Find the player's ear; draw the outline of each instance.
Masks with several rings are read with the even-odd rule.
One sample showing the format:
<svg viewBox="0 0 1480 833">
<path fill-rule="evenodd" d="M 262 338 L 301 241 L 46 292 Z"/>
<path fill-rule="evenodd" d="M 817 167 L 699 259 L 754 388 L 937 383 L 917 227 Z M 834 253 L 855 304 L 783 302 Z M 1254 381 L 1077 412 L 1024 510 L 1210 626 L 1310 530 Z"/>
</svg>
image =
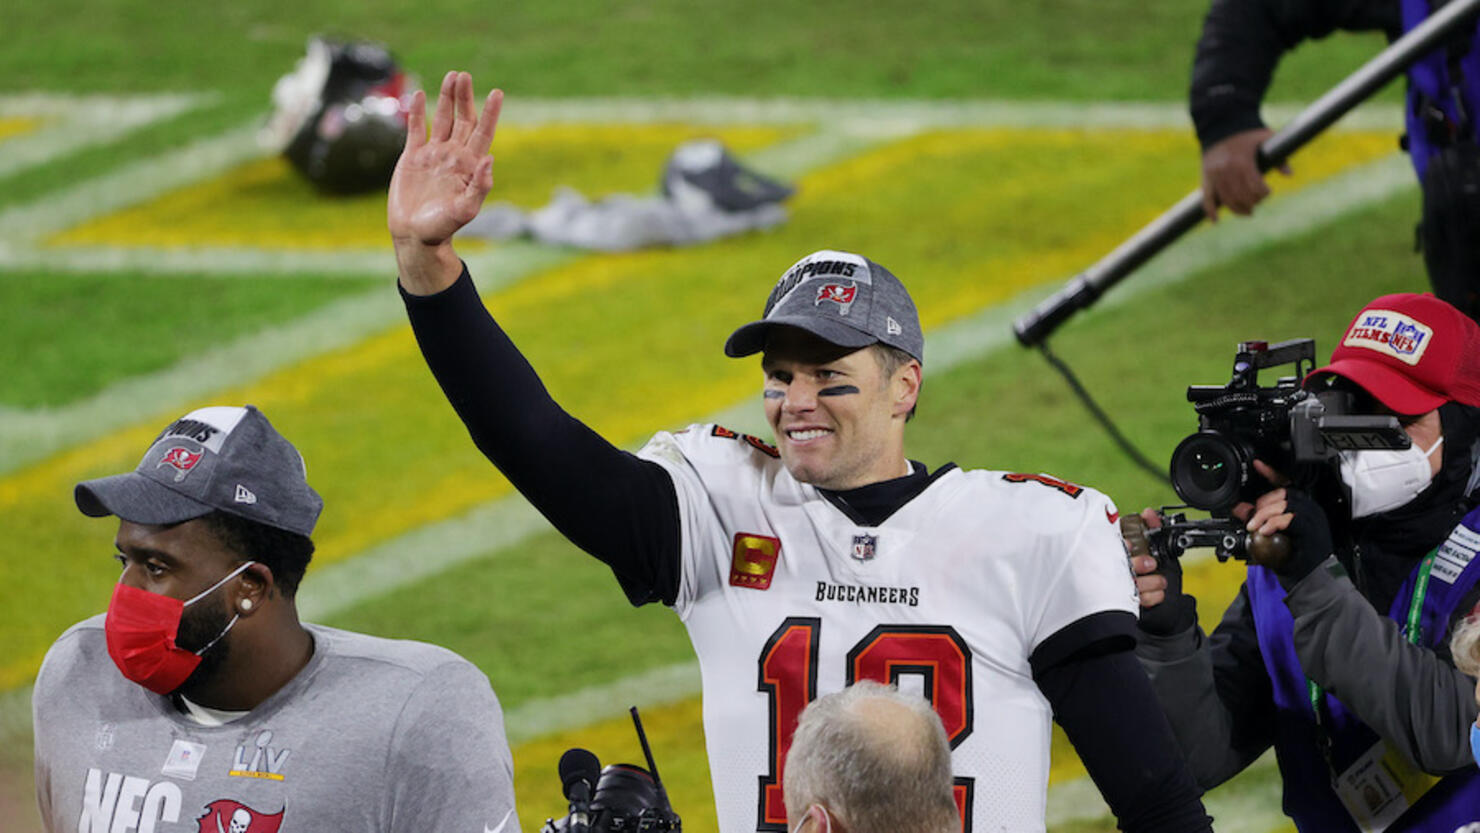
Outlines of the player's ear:
<svg viewBox="0 0 1480 833">
<path fill-rule="evenodd" d="M 915 408 L 922 382 L 923 370 L 919 361 L 912 359 L 896 370 L 890 382 L 890 388 L 893 399 L 893 411 L 896 416 L 903 417 Z"/>
<path fill-rule="evenodd" d="M 231 612 L 246 618 L 251 616 L 261 609 L 271 596 L 275 585 L 275 579 L 270 568 L 262 563 L 254 563 L 242 572 L 236 591 L 232 594 L 232 608 Z"/>
</svg>

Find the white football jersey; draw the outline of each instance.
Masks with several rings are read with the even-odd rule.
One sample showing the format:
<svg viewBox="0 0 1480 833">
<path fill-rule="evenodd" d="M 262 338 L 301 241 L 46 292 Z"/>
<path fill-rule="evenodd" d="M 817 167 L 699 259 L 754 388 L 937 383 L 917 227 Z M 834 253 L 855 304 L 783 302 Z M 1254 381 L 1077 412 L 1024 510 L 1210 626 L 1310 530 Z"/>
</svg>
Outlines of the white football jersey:
<svg viewBox="0 0 1480 833">
<path fill-rule="evenodd" d="M 787 830 L 781 789 L 782 767 L 801 710 L 813 699 L 862 678 L 894 683 L 927 696 L 940 716 L 952 746 L 958 806 L 963 810 L 966 831 L 1043 830 L 1052 712 L 1032 677 L 1028 658 L 1045 639 L 1085 617 L 1108 611 L 1137 612 L 1137 599 L 1112 502 L 1099 492 L 1044 476 L 951 469 L 876 527 L 860 527 L 813 488 L 792 478 L 769 445 L 717 426 L 707 425 L 655 436 L 640 453 L 671 473 L 681 510 L 682 568 L 675 610 L 686 626 L 701 665 L 705 733 L 721 833 Z"/>
</svg>

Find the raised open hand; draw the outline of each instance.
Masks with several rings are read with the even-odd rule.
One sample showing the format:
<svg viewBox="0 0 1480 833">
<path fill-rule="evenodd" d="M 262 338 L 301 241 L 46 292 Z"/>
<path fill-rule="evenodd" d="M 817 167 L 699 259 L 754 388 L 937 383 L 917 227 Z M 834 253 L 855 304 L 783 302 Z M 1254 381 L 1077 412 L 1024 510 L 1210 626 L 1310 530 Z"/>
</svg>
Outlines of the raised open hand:
<svg viewBox="0 0 1480 833">
<path fill-rule="evenodd" d="M 421 91 L 414 95 L 409 113 L 407 141 L 389 187 L 387 217 L 403 285 L 416 295 L 439 291 L 452 283 L 460 272 L 459 262 L 451 246 L 452 235 L 476 216 L 493 184 L 493 158 L 488 154 L 500 112 L 503 95 L 499 89 L 490 92 L 479 115 L 475 113 L 472 76 L 465 72 L 449 72 L 443 79 L 428 138 L 425 123 L 425 98 Z"/>
</svg>

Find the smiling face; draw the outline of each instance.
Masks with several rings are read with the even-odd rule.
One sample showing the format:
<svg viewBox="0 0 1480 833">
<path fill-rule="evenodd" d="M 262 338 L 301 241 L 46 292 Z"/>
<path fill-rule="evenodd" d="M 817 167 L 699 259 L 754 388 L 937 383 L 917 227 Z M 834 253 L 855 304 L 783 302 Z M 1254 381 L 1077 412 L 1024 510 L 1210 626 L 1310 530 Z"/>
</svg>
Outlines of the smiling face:
<svg viewBox="0 0 1480 833">
<path fill-rule="evenodd" d="M 841 348 L 793 327 L 776 327 L 768 338 L 762 364 L 765 375 L 764 397 L 766 417 L 774 432 L 783 463 L 795 479 L 823 488 L 844 490 L 902 476 L 908 472 L 903 450 L 904 423 L 919 391 L 920 363 L 911 361 L 887 376 L 874 348 Z"/>
</svg>

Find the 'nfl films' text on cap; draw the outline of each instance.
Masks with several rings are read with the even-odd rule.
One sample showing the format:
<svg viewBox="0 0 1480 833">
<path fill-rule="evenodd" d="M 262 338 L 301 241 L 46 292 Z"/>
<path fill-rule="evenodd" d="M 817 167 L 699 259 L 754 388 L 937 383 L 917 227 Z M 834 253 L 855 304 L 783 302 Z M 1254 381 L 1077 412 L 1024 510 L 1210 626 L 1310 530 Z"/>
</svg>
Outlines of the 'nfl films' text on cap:
<svg viewBox="0 0 1480 833">
<path fill-rule="evenodd" d="M 307 484 L 304 459 L 253 405 L 242 407 L 207 407 L 192 412 L 175 421 L 156 438 L 135 471 L 78 483 L 74 498 L 82 513 L 95 517 L 111 515 L 136 523 L 166 525 L 191 520 L 217 510 L 309 537 L 323 506 L 320 496 Z"/>
<path fill-rule="evenodd" d="M 763 351 L 769 328 L 780 325 L 797 327 L 838 346 L 860 348 L 879 342 L 901 350 L 923 363 L 923 336 L 915 306 L 901 282 L 884 267 L 858 254 L 823 249 L 802 259 L 785 272 L 767 299 L 762 319 L 740 327 L 726 340 L 725 351 L 728 356 L 741 357 Z"/>
<path fill-rule="evenodd" d="M 1329 364 L 1310 373 L 1308 382 L 1328 373 L 1351 380 L 1398 414 L 1415 415 L 1433 410 L 1449 400 L 1480 407 L 1480 325 L 1446 302 L 1426 293 L 1385 295 L 1369 303 L 1352 321 L 1335 350 Z"/>
</svg>

